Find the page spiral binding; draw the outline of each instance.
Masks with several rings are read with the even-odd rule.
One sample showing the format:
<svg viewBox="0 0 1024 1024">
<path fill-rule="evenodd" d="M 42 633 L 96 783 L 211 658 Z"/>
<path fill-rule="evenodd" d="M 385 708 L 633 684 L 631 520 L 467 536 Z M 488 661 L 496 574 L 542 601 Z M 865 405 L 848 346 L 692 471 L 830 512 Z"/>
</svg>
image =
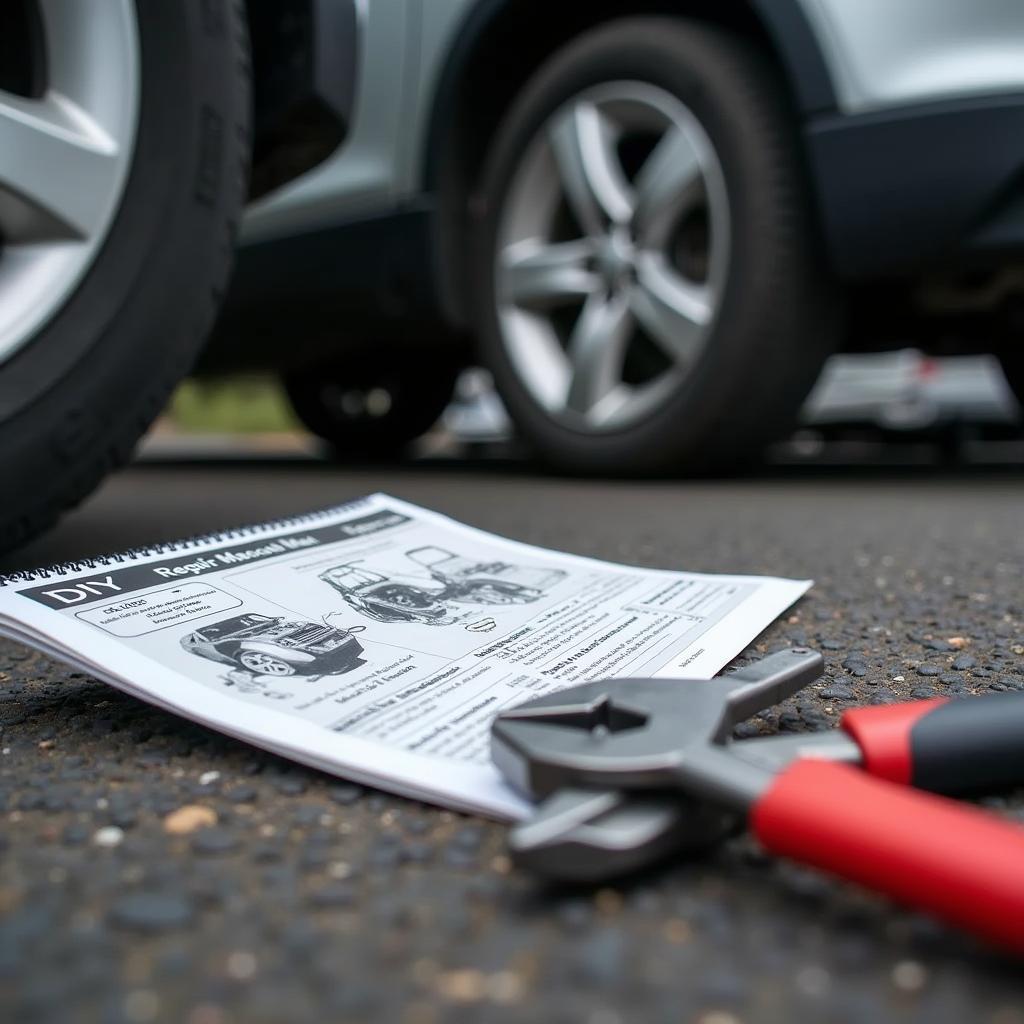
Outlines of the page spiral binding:
<svg viewBox="0 0 1024 1024">
<path fill-rule="evenodd" d="M 161 555 L 190 552 L 214 543 L 249 539 L 292 527 L 302 527 L 367 504 L 371 498 L 362 497 L 330 507 L 296 515 L 194 536 L 174 541 L 160 543 L 96 557 L 53 564 L 49 566 L 0 574 L 0 587 L 29 582 L 120 565 L 133 560 Z"/>
</svg>

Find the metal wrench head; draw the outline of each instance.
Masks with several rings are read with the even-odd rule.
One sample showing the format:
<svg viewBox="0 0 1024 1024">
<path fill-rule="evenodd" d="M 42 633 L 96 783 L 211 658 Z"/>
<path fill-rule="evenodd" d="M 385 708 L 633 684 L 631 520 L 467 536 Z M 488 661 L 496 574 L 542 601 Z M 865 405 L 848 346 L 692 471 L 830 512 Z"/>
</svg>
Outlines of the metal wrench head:
<svg viewBox="0 0 1024 1024">
<path fill-rule="evenodd" d="M 822 674 L 822 656 L 803 647 L 775 653 L 733 674 L 704 680 L 634 679 L 593 681 L 536 699 L 497 717 L 492 726 L 492 758 L 511 785 L 529 797 L 542 798 L 562 788 L 671 789 L 680 768 L 691 752 L 727 741 L 735 723 L 795 692 Z"/>
<path fill-rule="evenodd" d="M 627 874 L 671 856 L 708 848 L 740 829 L 740 817 L 708 804 L 691 801 L 670 794 L 564 789 L 542 801 L 531 819 L 514 827 L 509 834 L 509 850 L 516 864 L 555 880 L 591 884 Z"/>
<path fill-rule="evenodd" d="M 554 879 L 583 883 L 600 882 L 639 870 L 670 857 L 698 853 L 720 842 L 741 829 L 743 817 L 706 801 L 698 801 L 676 792 L 659 791 L 562 789 L 540 803 L 531 819 L 514 827 L 509 834 L 509 850 L 518 865 Z M 731 747 L 736 756 L 776 774 L 797 759 L 811 757 L 856 765 L 863 756 L 857 743 L 839 729 L 823 733 L 777 735 L 744 740 Z"/>
</svg>

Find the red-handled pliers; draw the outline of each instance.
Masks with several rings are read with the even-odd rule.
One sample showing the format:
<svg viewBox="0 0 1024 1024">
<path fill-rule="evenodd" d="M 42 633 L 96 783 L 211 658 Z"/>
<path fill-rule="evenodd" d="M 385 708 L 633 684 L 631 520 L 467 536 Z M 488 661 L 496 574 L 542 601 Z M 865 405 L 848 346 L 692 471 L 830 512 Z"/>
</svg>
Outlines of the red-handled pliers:
<svg viewBox="0 0 1024 1024">
<path fill-rule="evenodd" d="M 739 815 L 767 849 L 869 886 L 900 901 L 931 912 L 1019 952 L 1024 952 L 1024 829 L 978 809 L 921 790 L 954 793 L 1024 781 L 1024 694 L 1007 694 L 957 701 L 934 700 L 849 710 L 835 732 L 729 742 L 734 724 L 796 691 L 821 674 L 821 656 L 802 648 L 777 653 L 739 672 L 711 680 L 620 680 L 593 682 L 545 696 L 500 715 L 491 730 L 494 762 L 520 792 L 547 799 L 534 819 L 513 830 L 511 848 L 521 862 L 560 877 L 591 878 L 607 876 L 602 866 L 634 867 L 668 851 L 723 835 Z"/>
</svg>

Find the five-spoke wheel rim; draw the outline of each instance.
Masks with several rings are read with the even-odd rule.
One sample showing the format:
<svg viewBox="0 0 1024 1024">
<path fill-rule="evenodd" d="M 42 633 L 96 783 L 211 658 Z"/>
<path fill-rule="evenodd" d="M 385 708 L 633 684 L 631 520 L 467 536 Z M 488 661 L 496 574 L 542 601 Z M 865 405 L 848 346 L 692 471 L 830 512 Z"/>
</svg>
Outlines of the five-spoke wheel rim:
<svg viewBox="0 0 1024 1024">
<path fill-rule="evenodd" d="M 139 94 L 139 46 L 132 0 L 36 0 L 12 4 L 0 16 L 0 30 L 26 35 L 16 44 L 35 54 L 37 67 L 18 82 L 0 78 L 0 364 L 11 357 L 56 313 L 96 259 L 118 209 L 128 175 L 135 140 Z"/>
<path fill-rule="evenodd" d="M 285 662 L 263 652 L 247 651 L 240 654 L 240 661 L 245 668 L 257 674 L 281 676 L 291 675 L 294 671 L 293 667 Z"/>
<path fill-rule="evenodd" d="M 696 365 L 708 341 L 722 299 L 729 259 L 729 207 L 722 169 L 707 134 L 689 109 L 671 93 L 646 82 L 617 80 L 586 90 L 559 108 L 535 136 L 513 174 L 499 223 L 495 278 L 500 334 L 511 364 L 533 400 L 563 425 L 588 432 L 624 429 L 647 416 L 674 394 Z"/>
</svg>

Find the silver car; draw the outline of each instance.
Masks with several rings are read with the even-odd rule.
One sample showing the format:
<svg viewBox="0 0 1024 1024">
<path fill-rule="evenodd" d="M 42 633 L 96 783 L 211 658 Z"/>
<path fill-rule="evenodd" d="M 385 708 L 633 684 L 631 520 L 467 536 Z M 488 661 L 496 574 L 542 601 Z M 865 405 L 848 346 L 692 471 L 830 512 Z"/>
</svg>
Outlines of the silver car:
<svg viewBox="0 0 1024 1024">
<path fill-rule="evenodd" d="M 394 451 L 430 427 L 449 399 L 457 372 L 471 362 L 489 368 L 520 434 L 553 465 L 577 472 L 644 473 L 697 468 L 748 455 L 787 428 L 829 353 L 912 345 L 927 351 L 985 350 L 999 354 L 1012 384 L 1023 391 L 1021 174 L 1024 159 L 1024 5 L 1017 0 L 664 0 L 542 4 L 524 0 L 11 0 L 0 7 L 0 451 L 6 486 L 0 517 L 0 546 L 10 546 L 48 523 L 126 457 L 181 375 L 253 369 L 281 373 L 300 418 L 345 456 Z"/>
</svg>

